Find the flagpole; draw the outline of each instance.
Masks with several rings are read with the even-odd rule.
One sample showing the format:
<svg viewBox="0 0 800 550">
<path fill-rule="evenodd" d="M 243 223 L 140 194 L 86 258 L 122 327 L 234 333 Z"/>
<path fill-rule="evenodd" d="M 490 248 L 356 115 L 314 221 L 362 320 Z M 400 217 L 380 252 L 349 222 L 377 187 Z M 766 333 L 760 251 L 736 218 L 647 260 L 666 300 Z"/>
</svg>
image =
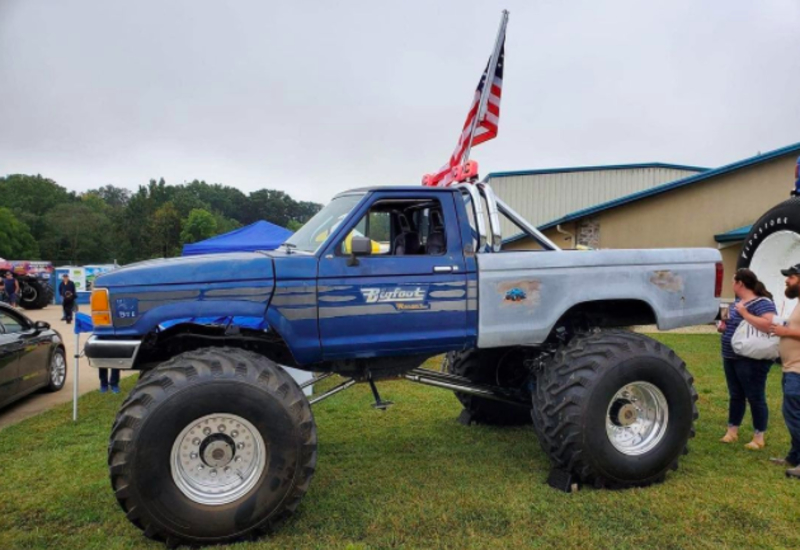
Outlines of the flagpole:
<svg viewBox="0 0 800 550">
<path fill-rule="evenodd" d="M 74 372 L 73 375 L 73 421 L 77 421 L 78 413 L 78 404 L 79 382 L 79 369 L 80 347 L 80 335 L 76 329 L 75 336 Z M 76 328 L 78 322 L 75 318 Z"/>
<path fill-rule="evenodd" d="M 504 38 L 509 15 L 508 10 L 503 10 L 500 24 L 493 53 L 492 53 L 486 73 L 486 77 L 481 94 L 476 115 L 473 120 L 468 139 L 467 148 L 462 162 L 462 166 L 466 167 L 469 157 L 472 145 L 474 134 L 479 122 L 483 117 L 488 101 L 489 95 L 493 82 L 501 46 Z"/>
</svg>

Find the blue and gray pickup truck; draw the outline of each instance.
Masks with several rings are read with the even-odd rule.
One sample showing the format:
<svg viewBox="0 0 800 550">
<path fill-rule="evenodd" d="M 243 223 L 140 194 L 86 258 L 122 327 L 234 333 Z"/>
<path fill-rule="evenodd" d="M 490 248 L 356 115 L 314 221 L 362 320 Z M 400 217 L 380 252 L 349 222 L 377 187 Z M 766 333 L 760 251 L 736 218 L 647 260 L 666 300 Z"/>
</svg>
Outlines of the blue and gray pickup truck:
<svg viewBox="0 0 800 550">
<path fill-rule="evenodd" d="M 385 407 L 375 382 L 397 377 L 452 390 L 464 406 L 461 421 L 494 424 L 530 423 L 555 468 L 577 482 L 603 487 L 645 486 L 660 481 L 684 453 L 697 416 L 696 393 L 684 362 L 662 343 L 623 329 L 632 325 L 655 324 L 662 330 L 711 322 L 717 316 L 722 277 L 719 251 L 708 249 L 563 251 L 495 196 L 486 184 L 464 184 L 446 188 L 380 187 L 342 192 L 277 250 L 146 261 L 98 277 L 91 299 L 95 332 L 84 348 L 93 367 L 142 370 L 139 381 L 120 409 L 111 434 L 108 457 L 112 487 L 128 518 L 149 536 L 173 544 L 201 545 L 251 538 L 269 531 L 294 511 L 309 486 L 317 461 L 316 426 L 310 406 L 360 381 L 370 384 L 378 407 Z M 316 372 L 315 381 L 334 374 L 344 377 L 340 384 L 309 399 L 282 365 Z M 510 249 L 504 230 L 526 242 L 528 250 Z M 426 359 L 444 354 L 442 370 L 421 368 Z"/>
</svg>

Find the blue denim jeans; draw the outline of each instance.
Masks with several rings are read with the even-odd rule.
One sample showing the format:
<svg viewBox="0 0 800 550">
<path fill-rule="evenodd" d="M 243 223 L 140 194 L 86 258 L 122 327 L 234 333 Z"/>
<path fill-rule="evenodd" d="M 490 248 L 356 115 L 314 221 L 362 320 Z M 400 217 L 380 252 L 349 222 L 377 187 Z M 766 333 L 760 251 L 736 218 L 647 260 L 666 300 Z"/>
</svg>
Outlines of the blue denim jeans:
<svg viewBox="0 0 800 550">
<path fill-rule="evenodd" d="M 729 409 L 728 426 L 740 426 L 744 417 L 747 403 L 750 404 L 754 430 L 758 432 L 765 432 L 768 424 L 768 410 L 765 392 L 767 377 L 773 361 L 756 360 L 744 357 L 740 357 L 736 359 L 723 358 L 723 363 L 729 394 Z"/>
<path fill-rule="evenodd" d="M 99 368 L 98 371 L 101 384 L 102 387 L 107 387 L 109 384 L 109 380 L 108 371 L 111 370 L 110 383 L 111 387 L 115 387 L 119 385 L 120 375 L 119 369 L 113 369 Z"/>
<path fill-rule="evenodd" d="M 783 405 L 783 414 L 791 439 L 791 447 L 785 461 L 793 465 L 800 465 L 800 374 L 788 372 L 783 374 L 782 386 L 784 394 Z"/>
</svg>

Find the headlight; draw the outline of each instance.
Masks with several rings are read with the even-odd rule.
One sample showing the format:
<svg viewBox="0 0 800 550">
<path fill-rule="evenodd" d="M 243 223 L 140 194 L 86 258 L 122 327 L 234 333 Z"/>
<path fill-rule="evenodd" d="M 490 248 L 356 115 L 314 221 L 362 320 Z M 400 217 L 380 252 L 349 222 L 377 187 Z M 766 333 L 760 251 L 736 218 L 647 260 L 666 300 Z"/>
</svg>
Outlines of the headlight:
<svg viewBox="0 0 800 550">
<path fill-rule="evenodd" d="M 106 288 L 95 288 L 92 293 L 91 298 L 92 321 L 95 326 L 108 326 L 112 324 L 108 291 Z"/>
</svg>

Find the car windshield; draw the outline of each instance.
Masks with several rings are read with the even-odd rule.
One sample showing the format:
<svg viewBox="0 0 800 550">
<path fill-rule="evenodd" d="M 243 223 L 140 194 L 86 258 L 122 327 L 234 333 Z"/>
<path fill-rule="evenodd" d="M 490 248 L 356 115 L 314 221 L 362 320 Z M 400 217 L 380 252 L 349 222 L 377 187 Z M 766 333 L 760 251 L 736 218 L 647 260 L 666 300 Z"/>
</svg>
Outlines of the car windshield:
<svg viewBox="0 0 800 550">
<path fill-rule="evenodd" d="M 344 195 L 336 198 L 314 216 L 285 242 L 288 247 L 300 251 L 314 253 L 325 241 L 328 237 L 363 197 L 363 193 Z"/>
</svg>

